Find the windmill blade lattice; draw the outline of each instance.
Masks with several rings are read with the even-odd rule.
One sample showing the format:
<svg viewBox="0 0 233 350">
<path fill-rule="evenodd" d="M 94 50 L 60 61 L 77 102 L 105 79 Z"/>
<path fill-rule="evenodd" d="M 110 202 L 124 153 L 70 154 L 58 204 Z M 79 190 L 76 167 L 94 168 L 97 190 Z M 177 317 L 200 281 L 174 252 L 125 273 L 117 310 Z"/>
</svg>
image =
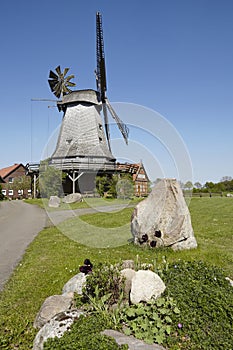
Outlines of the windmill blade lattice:
<svg viewBox="0 0 233 350">
<path fill-rule="evenodd" d="M 108 118 L 108 112 L 107 108 L 106 103 L 102 103 L 103 109 L 104 120 L 105 128 L 106 136 L 108 144 L 108 146 L 111 153 L 110 137 L 109 123 Z"/>
<path fill-rule="evenodd" d="M 69 68 L 65 68 L 62 74 L 61 69 L 58 65 L 55 69 L 56 73 L 50 70 L 49 78 L 48 82 L 51 90 L 57 98 L 59 98 L 66 94 L 67 94 L 73 91 L 68 87 L 73 87 L 77 85 L 69 80 L 74 79 L 74 75 L 65 76 L 69 72 Z"/>
<path fill-rule="evenodd" d="M 112 107 L 107 98 L 106 97 L 105 102 L 107 107 L 113 118 L 116 122 L 121 133 L 126 143 L 127 144 L 128 144 L 128 140 L 129 130 L 128 128 L 118 116 L 114 109 Z"/>
</svg>

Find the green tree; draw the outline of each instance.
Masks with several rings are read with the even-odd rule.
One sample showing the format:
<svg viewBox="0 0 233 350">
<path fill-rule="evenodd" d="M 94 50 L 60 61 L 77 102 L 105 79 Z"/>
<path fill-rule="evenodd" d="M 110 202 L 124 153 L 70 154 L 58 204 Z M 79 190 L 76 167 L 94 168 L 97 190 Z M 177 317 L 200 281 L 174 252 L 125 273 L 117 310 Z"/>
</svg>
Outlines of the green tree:
<svg viewBox="0 0 233 350">
<path fill-rule="evenodd" d="M 113 188 L 111 188 L 113 184 L 113 180 L 111 175 L 104 175 L 102 176 L 96 176 L 96 187 L 98 194 L 102 197 L 106 195 L 109 192 L 110 188 L 113 193 Z"/>
<path fill-rule="evenodd" d="M 133 180 L 130 174 L 125 174 L 121 175 L 119 174 L 115 174 L 113 175 L 109 175 L 97 176 L 96 179 L 96 187 L 97 191 L 101 197 L 108 195 L 114 198 L 118 197 L 119 198 L 130 198 L 133 196 L 134 192 Z"/>
<path fill-rule="evenodd" d="M 195 182 L 194 185 L 195 188 L 200 190 L 202 188 L 202 184 L 199 182 Z"/>
<path fill-rule="evenodd" d="M 215 185 L 213 182 L 206 182 L 204 186 L 206 189 L 210 190 L 210 191 L 214 189 Z"/>
<path fill-rule="evenodd" d="M 232 179 L 232 177 L 230 176 L 223 176 L 220 181 L 220 182 L 231 181 Z"/>
<path fill-rule="evenodd" d="M 134 186 L 133 181 L 131 175 L 127 174 L 121 176 L 119 180 L 117 182 L 116 187 L 117 197 L 119 198 L 128 199 L 133 197 L 134 193 Z"/>
<path fill-rule="evenodd" d="M 45 198 L 49 198 L 51 196 L 61 196 L 63 192 L 63 188 L 62 184 L 64 179 L 67 175 L 60 170 L 48 164 L 48 161 L 43 161 L 40 166 L 39 181 L 39 187 L 40 195 Z"/>
<path fill-rule="evenodd" d="M 11 183 L 11 187 L 14 191 L 21 190 L 27 190 L 31 188 L 31 180 L 29 176 L 24 175 L 19 177 L 14 178 L 14 180 L 12 184 Z"/>
<path fill-rule="evenodd" d="M 193 187 L 193 185 L 191 181 L 187 181 L 184 185 L 184 188 L 187 190 L 191 190 Z"/>
</svg>

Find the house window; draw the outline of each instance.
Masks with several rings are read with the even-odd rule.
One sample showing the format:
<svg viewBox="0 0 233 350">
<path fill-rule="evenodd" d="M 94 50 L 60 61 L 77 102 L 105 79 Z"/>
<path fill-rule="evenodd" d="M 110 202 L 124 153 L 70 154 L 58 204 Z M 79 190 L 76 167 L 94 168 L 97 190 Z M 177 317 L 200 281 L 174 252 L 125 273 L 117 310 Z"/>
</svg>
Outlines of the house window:
<svg viewBox="0 0 233 350">
<path fill-rule="evenodd" d="M 23 190 L 18 190 L 18 195 L 23 195 Z"/>
<path fill-rule="evenodd" d="M 13 183 L 14 179 L 13 177 L 9 177 L 9 181 L 7 182 L 12 183 Z"/>
<path fill-rule="evenodd" d="M 8 193 L 9 196 L 13 196 L 13 190 L 9 190 Z"/>
<path fill-rule="evenodd" d="M 28 192 L 28 194 L 31 194 L 31 189 L 29 189 Z"/>
<path fill-rule="evenodd" d="M 6 195 L 6 190 L 2 190 L 2 193 L 5 197 Z"/>
</svg>

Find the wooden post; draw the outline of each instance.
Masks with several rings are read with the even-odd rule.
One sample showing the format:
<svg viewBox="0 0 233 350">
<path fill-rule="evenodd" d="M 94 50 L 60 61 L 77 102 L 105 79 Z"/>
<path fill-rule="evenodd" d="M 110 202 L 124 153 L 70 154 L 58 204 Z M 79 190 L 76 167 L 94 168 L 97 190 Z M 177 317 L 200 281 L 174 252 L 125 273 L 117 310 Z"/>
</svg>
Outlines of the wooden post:
<svg viewBox="0 0 233 350">
<path fill-rule="evenodd" d="M 68 176 L 71 180 L 73 184 L 73 193 L 75 193 L 75 184 L 78 179 L 85 173 L 83 172 L 81 172 L 76 178 L 75 175 L 76 171 L 73 171 L 72 176 L 72 178 L 68 173 Z"/>
<path fill-rule="evenodd" d="M 36 198 L 36 174 L 34 174 L 33 177 L 33 198 Z"/>
</svg>

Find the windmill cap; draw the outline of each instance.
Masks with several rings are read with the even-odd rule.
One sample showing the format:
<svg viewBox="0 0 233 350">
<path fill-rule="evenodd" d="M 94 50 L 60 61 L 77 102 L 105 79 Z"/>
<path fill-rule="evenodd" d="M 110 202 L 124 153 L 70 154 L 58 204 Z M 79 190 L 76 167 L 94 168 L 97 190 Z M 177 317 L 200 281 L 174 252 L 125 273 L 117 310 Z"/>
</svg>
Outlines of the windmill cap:
<svg viewBox="0 0 233 350">
<path fill-rule="evenodd" d="M 57 102 L 57 103 L 59 110 L 61 110 L 63 106 L 68 104 L 80 102 L 84 102 L 92 104 L 99 105 L 99 94 L 97 91 L 90 89 L 86 89 L 88 90 L 80 90 L 72 91 L 72 92 L 68 94 L 63 96 L 62 101 Z"/>
</svg>

